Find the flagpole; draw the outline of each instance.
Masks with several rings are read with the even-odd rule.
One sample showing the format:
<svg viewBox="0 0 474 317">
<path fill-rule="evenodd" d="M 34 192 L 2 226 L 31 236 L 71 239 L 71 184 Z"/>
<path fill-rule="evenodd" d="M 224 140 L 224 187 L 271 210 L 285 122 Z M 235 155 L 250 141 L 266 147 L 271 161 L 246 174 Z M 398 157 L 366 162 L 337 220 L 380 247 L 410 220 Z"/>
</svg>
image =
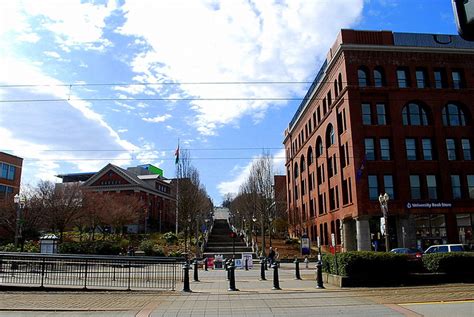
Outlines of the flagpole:
<svg viewBox="0 0 474 317">
<path fill-rule="evenodd" d="M 179 137 L 178 139 L 178 146 L 175 154 L 176 156 L 175 166 L 176 168 L 176 210 L 175 214 L 176 216 L 175 227 L 175 231 L 176 237 L 178 234 L 178 229 L 179 209 Z"/>
</svg>

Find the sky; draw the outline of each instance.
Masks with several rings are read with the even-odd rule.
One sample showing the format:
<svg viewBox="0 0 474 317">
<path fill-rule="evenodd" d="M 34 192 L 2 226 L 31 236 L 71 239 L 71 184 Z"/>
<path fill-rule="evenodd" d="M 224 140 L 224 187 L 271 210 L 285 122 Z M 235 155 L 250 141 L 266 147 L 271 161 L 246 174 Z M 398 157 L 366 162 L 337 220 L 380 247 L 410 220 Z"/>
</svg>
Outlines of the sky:
<svg viewBox="0 0 474 317">
<path fill-rule="evenodd" d="M 22 185 L 34 185 L 40 180 L 60 181 L 57 174 L 98 171 L 108 163 L 123 167 L 152 164 L 163 169 L 165 178 L 175 177 L 175 151 L 179 141 L 180 149 L 189 151 L 192 164 L 199 170 L 201 182 L 217 206 L 226 193 L 236 193 L 247 176 L 251 163 L 263 153 L 273 155 L 276 174 L 285 174 L 283 143 L 284 131 L 314 78 L 341 28 L 405 32 L 457 34 L 450 0 L 135 0 L 1 0 L 0 5 L 0 150 L 23 158 Z"/>
</svg>

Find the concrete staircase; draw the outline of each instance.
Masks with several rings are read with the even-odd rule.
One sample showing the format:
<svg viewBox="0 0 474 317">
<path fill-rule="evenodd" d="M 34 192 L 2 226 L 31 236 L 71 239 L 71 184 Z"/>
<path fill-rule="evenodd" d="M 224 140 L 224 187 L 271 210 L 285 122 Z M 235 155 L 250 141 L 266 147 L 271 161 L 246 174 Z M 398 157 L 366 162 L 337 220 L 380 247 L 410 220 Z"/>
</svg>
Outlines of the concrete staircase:
<svg viewBox="0 0 474 317">
<path fill-rule="evenodd" d="M 233 239 L 231 235 L 232 231 L 226 219 L 215 219 L 212 231 L 208 239 L 207 245 L 204 250 L 204 257 L 208 256 L 213 257 L 218 254 L 224 256 L 224 258 L 232 258 L 233 254 L 235 254 L 235 258 L 241 258 L 243 253 L 252 253 L 251 247 L 247 247 L 245 243 L 241 238 L 237 236 Z"/>
</svg>

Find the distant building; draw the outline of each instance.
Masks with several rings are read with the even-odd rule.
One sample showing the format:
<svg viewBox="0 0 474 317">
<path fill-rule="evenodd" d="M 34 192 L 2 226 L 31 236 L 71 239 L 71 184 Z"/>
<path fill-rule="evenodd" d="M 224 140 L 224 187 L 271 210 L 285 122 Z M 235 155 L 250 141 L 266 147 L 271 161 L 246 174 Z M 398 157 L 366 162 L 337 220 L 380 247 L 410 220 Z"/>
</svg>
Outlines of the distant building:
<svg viewBox="0 0 474 317">
<path fill-rule="evenodd" d="M 288 218 L 288 212 L 286 182 L 286 175 L 274 175 L 274 189 L 275 209 L 276 217 L 283 218 Z"/>
<path fill-rule="evenodd" d="M 173 231 L 175 227 L 175 207 L 176 200 L 174 192 L 172 192 L 172 181 L 164 178 L 162 170 L 151 165 L 142 165 L 125 169 L 112 164 L 108 164 L 98 172 L 92 173 L 78 173 L 57 175 L 63 179 L 63 183 L 76 182 L 81 182 L 83 190 L 88 191 L 126 195 L 134 195 L 144 201 L 146 207 L 143 211 L 143 215 L 139 219 L 139 223 L 128 226 L 128 230 L 134 232 L 142 232 L 161 231 L 159 232 Z"/>
<path fill-rule="evenodd" d="M 388 227 L 391 247 L 424 247 L 440 243 L 474 243 L 472 234 L 474 222 L 474 163 L 473 159 L 474 133 L 474 42 L 467 42 L 455 35 L 444 35 L 393 33 L 389 31 L 366 31 L 342 30 L 285 132 L 288 204 L 291 234 L 295 236 L 307 233 L 314 242 L 319 236 L 324 247 L 330 246 L 333 233 L 338 248 L 345 250 L 370 250 L 377 246 L 384 248 L 384 230 L 382 214 L 378 199 L 380 194 L 387 193 L 390 197 L 388 204 Z"/>
<path fill-rule="evenodd" d="M 23 160 L 24 159 L 4 152 L 0 152 L 0 199 L 4 199 L 8 197 L 12 199 L 14 195 L 19 194 L 20 190 L 21 176 Z"/>
</svg>

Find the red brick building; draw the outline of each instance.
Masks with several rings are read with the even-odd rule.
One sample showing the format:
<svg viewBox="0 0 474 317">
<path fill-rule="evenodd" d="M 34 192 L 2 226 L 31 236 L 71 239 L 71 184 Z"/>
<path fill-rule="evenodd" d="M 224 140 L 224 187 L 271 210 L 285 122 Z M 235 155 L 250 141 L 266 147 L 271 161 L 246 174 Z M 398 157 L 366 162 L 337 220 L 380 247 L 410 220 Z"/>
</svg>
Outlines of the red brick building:
<svg viewBox="0 0 474 317">
<path fill-rule="evenodd" d="M 109 163 L 97 173 L 80 173 L 59 175 L 57 176 L 63 179 L 63 183 L 76 182 L 82 182 L 82 189 L 89 191 L 118 194 L 121 195 L 133 195 L 138 197 L 145 202 L 145 207 L 138 223 L 127 226 L 127 230 L 131 232 L 146 232 L 157 231 L 161 232 L 174 231 L 175 225 L 175 194 L 172 190 L 173 186 L 172 181 L 152 171 L 160 170 L 151 165 L 145 165 L 124 169 Z"/>
<path fill-rule="evenodd" d="M 22 167 L 23 159 L 19 157 L 9 154 L 0 151 L 0 199 L 3 199 L 8 196 L 12 199 L 14 195 L 19 194 L 20 188 Z"/>
<path fill-rule="evenodd" d="M 327 58 L 285 132 L 288 204 L 290 231 L 295 237 L 306 232 L 314 242 L 319 236 L 322 244 L 328 247 L 333 233 L 338 247 L 344 250 L 384 249 L 384 226 L 378 196 L 386 192 L 390 197 L 388 204 L 388 230 L 391 247 L 424 247 L 439 243 L 473 243 L 472 231 L 474 224 L 474 163 L 473 159 L 474 135 L 474 42 L 467 42 L 455 35 L 438 35 L 346 30 L 342 30 L 328 53 Z"/>
</svg>

